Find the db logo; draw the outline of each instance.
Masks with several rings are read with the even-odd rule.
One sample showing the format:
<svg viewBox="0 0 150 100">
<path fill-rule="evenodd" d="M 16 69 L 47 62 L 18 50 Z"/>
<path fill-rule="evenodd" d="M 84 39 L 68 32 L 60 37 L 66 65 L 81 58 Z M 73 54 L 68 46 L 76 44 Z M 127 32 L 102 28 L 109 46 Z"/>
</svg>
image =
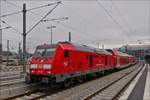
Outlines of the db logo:
<svg viewBox="0 0 150 100">
<path fill-rule="evenodd" d="M 69 62 L 67 61 L 65 61 L 64 64 L 64 66 L 68 66 Z"/>
<path fill-rule="evenodd" d="M 44 60 L 41 60 L 42 63 Z"/>
</svg>

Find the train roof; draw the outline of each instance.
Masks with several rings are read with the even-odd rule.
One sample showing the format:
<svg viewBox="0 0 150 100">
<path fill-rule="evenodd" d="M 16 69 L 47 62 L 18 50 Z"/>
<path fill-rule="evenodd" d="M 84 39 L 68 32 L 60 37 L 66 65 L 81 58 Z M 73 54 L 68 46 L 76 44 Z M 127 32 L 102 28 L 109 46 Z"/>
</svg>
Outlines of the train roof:
<svg viewBox="0 0 150 100">
<path fill-rule="evenodd" d="M 124 56 L 129 57 L 129 55 L 128 54 L 117 51 L 113 52 L 116 54 L 114 55 L 120 56 Z"/>
<path fill-rule="evenodd" d="M 100 49 L 92 47 L 86 45 L 78 44 L 67 42 L 59 42 L 56 44 L 48 44 L 38 45 L 37 48 L 48 48 L 57 47 L 58 45 L 62 47 L 64 49 L 70 50 L 74 50 L 88 52 L 92 52 L 102 54 L 113 55 L 111 53 L 103 49 Z"/>
<path fill-rule="evenodd" d="M 68 42 L 59 42 L 60 45 L 63 45 L 64 50 L 65 49 L 69 49 L 68 46 L 69 44 L 69 47 L 73 47 L 69 50 L 74 50 L 88 52 L 92 52 L 96 53 L 103 54 L 111 55 L 112 54 L 107 51 L 103 49 L 100 49 L 92 47 L 85 45 L 81 44 L 77 44 Z"/>
<path fill-rule="evenodd" d="M 116 51 L 111 49 L 107 49 L 107 51 L 111 52 L 114 56 L 121 56 L 130 57 L 134 57 L 131 55 L 129 55 L 125 53 L 119 52 L 121 51 Z"/>
</svg>

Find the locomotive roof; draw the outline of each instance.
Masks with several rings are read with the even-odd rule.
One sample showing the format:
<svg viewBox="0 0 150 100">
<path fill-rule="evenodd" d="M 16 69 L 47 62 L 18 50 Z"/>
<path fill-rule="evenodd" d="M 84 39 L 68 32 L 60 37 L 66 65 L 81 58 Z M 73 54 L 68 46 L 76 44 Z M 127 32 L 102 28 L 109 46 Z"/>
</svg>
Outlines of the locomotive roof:
<svg viewBox="0 0 150 100">
<path fill-rule="evenodd" d="M 63 49 L 75 50 L 87 52 L 92 52 L 102 54 L 113 55 L 111 53 L 103 49 L 100 49 L 92 47 L 86 45 L 78 44 L 67 42 L 59 42 L 56 44 L 47 44 L 39 45 L 36 47 L 40 49 L 41 48 L 54 48 L 58 46 L 59 45 L 60 45 L 64 48 Z"/>
<path fill-rule="evenodd" d="M 76 50 L 81 51 L 89 52 L 93 52 L 96 53 L 94 52 L 101 54 L 112 54 L 103 49 L 93 48 L 95 47 L 90 47 L 85 45 L 81 45 L 73 44 Z"/>
<path fill-rule="evenodd" d="M 92 52 L 102 54 L 110 54 L 110 55 L 112 54 L 107 51 L 103 49 L 100 49 L 92 47 L 85 45 L 72 43 L 66 42 L 60 42 L 60 44 L 65 44 L 64 47 L 65 49 L 66 44 L 68 44 L 76 50 L 81 51 L 88 52 Z M 68 48 L 67 47 L 67 49 L 68 49 Z"/>
</svg>

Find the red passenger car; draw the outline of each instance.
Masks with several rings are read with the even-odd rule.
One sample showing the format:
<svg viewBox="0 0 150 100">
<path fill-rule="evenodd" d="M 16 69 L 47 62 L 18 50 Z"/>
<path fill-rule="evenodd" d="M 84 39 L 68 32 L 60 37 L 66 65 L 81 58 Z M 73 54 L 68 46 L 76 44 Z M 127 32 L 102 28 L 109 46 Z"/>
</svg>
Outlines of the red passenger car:
<svg viewBox="0 0 150 100">
<path fill-rule="evenodd" d="M 117 51 L 115 51 L 111 49 L 107 49 L 108 52 L 111 52 L 114 57 L 115 61 L 114 60 L 115 64 L 115 68 L 121 68 L 126 67 L 130 65 L 134 64 L 135 60 L 133 56 L 129 55 L 128 54 Z"/>
</svg>

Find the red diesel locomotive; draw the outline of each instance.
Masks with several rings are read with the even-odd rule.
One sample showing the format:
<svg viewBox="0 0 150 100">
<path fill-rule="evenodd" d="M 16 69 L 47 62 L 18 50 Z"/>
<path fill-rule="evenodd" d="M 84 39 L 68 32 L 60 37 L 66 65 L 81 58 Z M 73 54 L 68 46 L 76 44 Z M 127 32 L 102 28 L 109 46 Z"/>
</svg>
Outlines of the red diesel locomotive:
<svg viewBox="0 0 150 100">
<path fill-rule="evenodd" d="M 85 77 L 103 72 L 107 70 L 121 68 L 121 67 L 125 67 L 134 63 L 134 57 L 123 53 L 112 51 L 114 50 L 102 50 L 86 46 L 87 45 L 77 45 L 72 43 L 66 42 L 60 42 L 55 45 L 50 45 L 46 44 L 37 46 L 37 47 L 29 65 L 29 71 L 26 77 L 27 81 L 33 82 L 37 82 L 41 81 L 45 83 L 58 83 L 63 82 L 65 86 L 69 85 L 70 81 L 73 80 L 77 80 L 80 82 L 83 77 Z"/>
</svg>

